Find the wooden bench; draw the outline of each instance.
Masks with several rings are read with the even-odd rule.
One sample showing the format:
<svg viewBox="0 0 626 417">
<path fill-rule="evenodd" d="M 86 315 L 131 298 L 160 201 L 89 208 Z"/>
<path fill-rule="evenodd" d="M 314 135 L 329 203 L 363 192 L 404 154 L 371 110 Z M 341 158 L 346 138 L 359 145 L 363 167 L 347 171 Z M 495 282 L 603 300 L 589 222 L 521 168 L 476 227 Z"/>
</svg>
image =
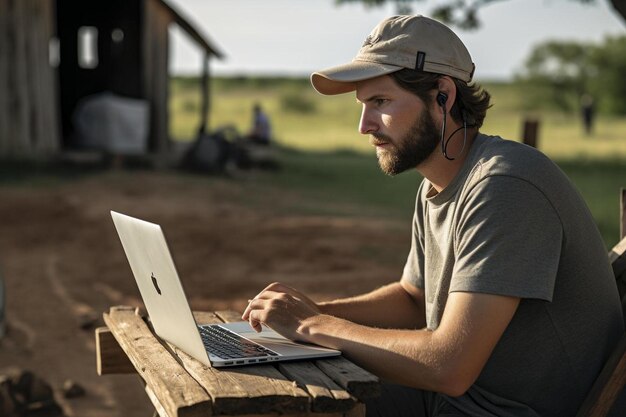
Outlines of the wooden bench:
<svg viewBox="0 0 626 417">
<path fill-rule="evenodd" d="M 378 378 L 342 357 L 310 361 L 285 362 L 275 365 L 269 364 L 223 369 L 207 367 L 173 346 L 162 342 L 155 336 L 146 320 L 132 307 L 119 306 L 111 308 L 104 316 L 106 326 L 96 329 L 97 369 L 98 375 L 133 373 L 138 373 L 145 384 L 146 392 L 161 417 L 229 415 L 244 415 L 248 416 L 273 415 L 335 417 L 345 416 L 354 417 L 365 415 L 364 401 L 381 395 Z M 197 323 L 215 323 L 240 320 L 240 315 L 233 312 L 221 312 L 209 313 L 195 312 Z"/>
</svg>

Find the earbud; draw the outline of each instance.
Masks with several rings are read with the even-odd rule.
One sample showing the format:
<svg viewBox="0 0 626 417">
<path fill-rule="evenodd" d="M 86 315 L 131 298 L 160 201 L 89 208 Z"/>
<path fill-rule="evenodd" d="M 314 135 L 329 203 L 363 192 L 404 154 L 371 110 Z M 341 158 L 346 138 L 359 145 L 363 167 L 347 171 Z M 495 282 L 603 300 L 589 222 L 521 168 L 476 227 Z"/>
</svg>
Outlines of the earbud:
<svg viewBox="0 0 626 417">
<path fill-rule="evenodd" d="M 453 160 L 447 154 L 447 141 L 444 141 L 444 133 L 446 129 L 447 115 L 447 110 L 445 105 L 448 98 L 447 94 L 439 91 L 436 97 L 436 101 L 441 108 L 442 109 L 443 117 L 441 129 L 441 136 L 440 140 L 442 153 L 447 160 Z"/>
<path fill-rule="evenodd" d="M 440 107 L 444 108 L 445 111 L 445 105 L 447 101 L 448 97 L 446 93 L 440 92 L 439 91 L 436 97 L 436 101 Z"/>
</svg>

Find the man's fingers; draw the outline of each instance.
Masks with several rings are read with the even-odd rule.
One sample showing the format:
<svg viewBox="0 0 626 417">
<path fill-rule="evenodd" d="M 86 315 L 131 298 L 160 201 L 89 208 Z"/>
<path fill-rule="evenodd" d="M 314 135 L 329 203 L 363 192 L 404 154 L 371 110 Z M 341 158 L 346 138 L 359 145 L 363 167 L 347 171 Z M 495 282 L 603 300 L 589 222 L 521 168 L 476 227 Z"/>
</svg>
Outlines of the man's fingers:
<svg viewBox="0 0 626 417">
<path fill-rule="evenodd" d="M 262 327 L 261 322 L 253 317 L 254 314 L 250 314 L 249 319 L 249 323 L 252 328 L 258 333 L 259 333 L 262 331 Z"/>
<path fill-rule="evenodd" d="M 248 304 L 244 310 L 244 311 L 242 314 L 242 320 L 247 320 L 250 310 L 250 304 L 252 301 L 253 300 L 248 300 Z"/>
<path fill-rule="evenodd" d="M 316 306 L 310 300 L 294 289 L 279 283 L 273 283 L 269 285 L 255 297 L 249 300 L 247 305 L 242 315 L 242 319 L 248 322 L 253 329 L 258 332 L 262 331 L 262 324 L 267 325 L 271 322 L 270 327 L 274 328 L 277 323 L 287 322 L 298 316 L 302 309 L 307 307 L 315 310 Z"/>
<path fill-rule="evenodd" d="M 265 287 L 262 291 L 257 294 L 253 299 L 259 298 L 264 292 L 274 290 L 277 288 L 280 288 L 283 284 L 276 282 L 274 282 Z"/>
<path fill-rule="evenodd" d="M 266 287 L 258 294 L 253 298 L 258 298 L 262 294 L 269 291 L 279 293 L 286 293 L 295 296 L 299 295 L 298 291 L 286 285 L 279 282 L 275 282 L 270 284 Z"/>
<path fill-rule="evenodd" d="M 261 324 L 258 320 L 254 318 L 255 305 L 259 305 L 258 304 L 257 300 L 249 300 L 249 303 L 242 315 L 242 319 L 249 322 L 250 326 L 257 332 L 261 332 Z"/>
<path fill-rule="evenodd" d="M 242 319 L 244 320 L 248 320 L 250 313 L 253 309 L 256 309 L 263 308 L 263 304 L 262 303 L 265 299 L 267 297 L 263 297 L 263 292 L 260 296 L 251 300 L 248 300 L 248 305 L 244 311 L 242 315 Z"/>
<path fill-rule="evenodd" d="M 284 284 L 280 283 L 274 283 L 269 286 L 267 290 L 276 292 L 280 292 L 288 294 L 296 298 L 300 298 L 301 297 L 301 293 L 295 289 Z"/>
<path fill-rule="evenodd" d="M 265 309 L 268 301 L 266 298 L 258 298 L 256 299 L 250 300 L 248 305 L 242 316 L 242 319 L 249 322 L 250 326 L 257 332 L 262 332 L 262 326 Z"/>
</svg>

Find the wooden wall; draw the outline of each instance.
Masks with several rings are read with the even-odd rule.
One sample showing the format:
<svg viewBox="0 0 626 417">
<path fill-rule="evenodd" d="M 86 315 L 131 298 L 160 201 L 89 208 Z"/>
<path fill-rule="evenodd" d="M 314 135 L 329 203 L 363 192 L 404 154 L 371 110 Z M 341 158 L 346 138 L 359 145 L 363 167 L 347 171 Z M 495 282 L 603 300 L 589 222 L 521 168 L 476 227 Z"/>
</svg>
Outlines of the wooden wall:
<svg viewBox="0 0 626 417">
<path fill-rule="evenodd" d="M 157 154 L 164 154 L 168 152 L 170 144 L 168 136 L 169 130 L 169 113 L 168 109 L 169 87 L 168 62 L 169 48 L 169 40 L 168 27 L 173 20 L 171 13 L 159 2 L 153 1 L 145 1 L 145 9 L 143 35 L 144 49 L 143 62 L 145 97 L 151 104 L 150 119 L 150 137 L 149 150 Z"/>
<path fill-rule="evenodd" d="M 55 69 L 50 66 L 48 49 L 49 41 L 54 33 L 54 5 L 52 1 L 36 0 L 0 0 L 0 157 L 46 156 L 59 150 L 59 141 L 57 83 Z"/>
</svg>

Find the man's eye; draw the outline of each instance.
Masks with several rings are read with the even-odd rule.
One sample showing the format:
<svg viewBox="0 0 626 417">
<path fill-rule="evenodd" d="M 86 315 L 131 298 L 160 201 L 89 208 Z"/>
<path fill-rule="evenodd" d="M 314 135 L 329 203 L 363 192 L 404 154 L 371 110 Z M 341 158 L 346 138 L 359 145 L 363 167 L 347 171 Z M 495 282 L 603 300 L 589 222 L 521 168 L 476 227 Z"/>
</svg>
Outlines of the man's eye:
<svg viewBox="0 0 626 417">
<path fill-rule="evenodd" d="M 380 98 L 375 100 L 376 106 L 377 104 L 379 106 L 384 104 L 389 100 Z"/>
</svg>

